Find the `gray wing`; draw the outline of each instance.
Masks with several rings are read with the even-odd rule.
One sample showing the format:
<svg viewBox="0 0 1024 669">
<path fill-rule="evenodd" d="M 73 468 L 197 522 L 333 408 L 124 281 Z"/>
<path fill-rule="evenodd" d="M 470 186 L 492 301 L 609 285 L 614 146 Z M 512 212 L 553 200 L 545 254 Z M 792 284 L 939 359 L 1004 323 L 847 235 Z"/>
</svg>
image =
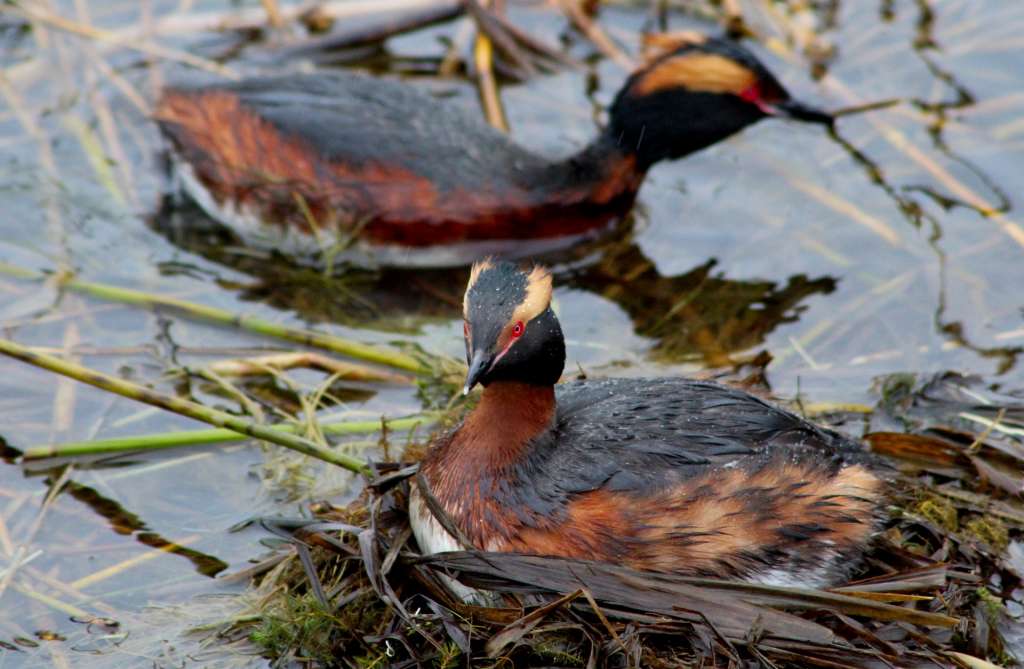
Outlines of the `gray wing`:
<svg viewBox="0 0 1024 669">
<path fill-rule="evenodd" d="M 539 473 L 545 484 L 569 493 L 605 488 L 617 491 L 667 486 L 719 467 L 741 467 L 752 470 L 779 456 L 804 461 L 810 459 L 832 469 L 846 462 L 865 462 L 871 460 L 860 443 L 814 425 L 793 414 L 741 391 L 713 383 L 675 379 L 613 379 L 565 384 L 559 388 L 557 429 L 550 437 L 550 447 L 539 444 L 539 451 L 545 454 Z"/>
<path fill-rule="evenodd" d="M 454 104 L 444 102 L 413 85 L 347 72 L 322 73 L 256 78 L 214 86 L 236 93 L 244 105 L 288 135 L 302 138 L 314 145 L 328 160 L 358 166 L 373 162 L 402 167 L 430 179 L 439 186 L 481 187 L 496 175 L 515 182 L 525 174 L 545 165 L 546 161 L 526 151 L 473 115 Z"/>
</svg>

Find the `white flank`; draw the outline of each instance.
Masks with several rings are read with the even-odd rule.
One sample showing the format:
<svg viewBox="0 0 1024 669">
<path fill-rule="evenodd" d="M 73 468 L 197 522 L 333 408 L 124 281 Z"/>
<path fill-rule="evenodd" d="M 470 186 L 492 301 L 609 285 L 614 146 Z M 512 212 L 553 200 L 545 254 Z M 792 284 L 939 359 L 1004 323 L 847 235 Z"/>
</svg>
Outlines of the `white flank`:
<svg viewBox="0 0 1024 669">
<path fill-rule="evenodd" d="M 779 567 L 766 570 L 743 579 L 751 583 L 770 586 L 782 587 L 816 589 L 828 587 L 834 584 L 836 574 L 842 571 L 838 566 L 839 555 L 834 551 L 825 551 L 816 566 L 810 568 L 804 567 Z"/>
<path fill-rule="evenodd" d="M 413 481 L 410 486 L 409 516 L 412 530 L 421 551 L 425 554 L 431 554 L 462 550 L 466 548 L 460 544 L 457 539 L 445 530 L 432 514 L 422 498 L 417 484 Z M 488 594 L 462 584 L 452 577 L 441 575 L 440 577 L 456 596 L 467 603 L 481 605 L 493 604 L 494 598 Z"/>
</svg>

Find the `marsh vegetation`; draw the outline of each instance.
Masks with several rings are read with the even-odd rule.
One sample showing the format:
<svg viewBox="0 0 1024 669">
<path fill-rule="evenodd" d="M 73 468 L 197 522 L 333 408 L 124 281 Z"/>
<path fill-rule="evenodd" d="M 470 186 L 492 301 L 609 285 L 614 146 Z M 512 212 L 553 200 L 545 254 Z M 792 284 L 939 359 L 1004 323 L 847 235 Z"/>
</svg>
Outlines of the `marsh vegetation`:
<svg viewBox="0 0 1024 669">
<path fill-rule="evenodd" d="M 5 463 L 0 465 L 0 663 L 4 666 L 463 666 L 734 666 L 745 660 L 765 666 L 1011 665 L 1024 659 L 1024 367 L 1024 308 L 1019 293 L 1024 225 L 1017 198 L 1024 186 L 1022 4 L 989 0 L 547 2 L 343 1 L 322 3 L 15 1 L 0 5 L 0 318 L 4 352 L 47 368 L 0 357 Z M 653 170 L 618 235 L 554 260 L 555 304 L 568 335 L 568 375 L 692 375 L 718 378 L 775 397 L 805 415 L 867 440 L 899 473 L 887 528 L 853 584 L 825 593 L 726 587 L 722 583 L 643 578 L 597 568 L 587 589 L 565 578 L 574 565 L 542 560 L 491 561 L 474 554 L 419 560 L 402 511 L 412 469 L 378 463 L 408 463 L 467 407 L 458 394 L 463 353 L 460 301 L 467 271 L 350 267 L 327 253 L 313 266 L 246 246 L 177 197 L 162 165 L 162 142 L 148 114 L 161 87 L 180 78 L 341 66 L 404 79 L 488 119 L 536 152 L 565 156 L 588 141 L 640 50 L 641 33 L 667 28 L 740 35 L 798 97 L 839 113 L 835 131 L 768 121 L 689 158 Z M 503 608 L 473 609 L 450 600 L 435 575 L 452 569 L 507 596 Z"/>
</svg>

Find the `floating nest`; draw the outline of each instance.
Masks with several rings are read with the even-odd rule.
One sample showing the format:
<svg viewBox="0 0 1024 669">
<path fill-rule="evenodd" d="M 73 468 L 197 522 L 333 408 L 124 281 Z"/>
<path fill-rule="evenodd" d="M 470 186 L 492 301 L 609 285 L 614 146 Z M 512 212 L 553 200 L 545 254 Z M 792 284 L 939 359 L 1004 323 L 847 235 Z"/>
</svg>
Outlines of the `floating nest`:
<svg viewBox="0 0 1024 669">
<path fill-rule="evenodd" d="M 870 417 L 872 449 L 895 462 L 898 472 L 887 523 L 852 582 L 827 590 L 806 590 L 637 571 L 608 563 L 469 551 L 424 557 L 417 552 L 406 513 L 409 486 L 417 484 L 416 465 L 379 465 L 360 499 L 347 507 L 314 506 L 314 520 L 262 522 L 289 542 L 258 578 L 273 592 L 257 621 L 235 628 L 261 646 L 278 666 L 473 667 L 790 667 L 982 667 L 1013 663 L 1024 635 L 1006 608 L 1020 609 L 1024 563 L 1022 484 L 1024 402 L 1011 395 L 997 395 L 976 380 L 948 374 L 934 377 L 896 376 L 881 380 L 879 407 Z M 454 597 L 446 584 L 448 577 L 488 593 L 489 606 L 468 605 Z"/>
</svg>

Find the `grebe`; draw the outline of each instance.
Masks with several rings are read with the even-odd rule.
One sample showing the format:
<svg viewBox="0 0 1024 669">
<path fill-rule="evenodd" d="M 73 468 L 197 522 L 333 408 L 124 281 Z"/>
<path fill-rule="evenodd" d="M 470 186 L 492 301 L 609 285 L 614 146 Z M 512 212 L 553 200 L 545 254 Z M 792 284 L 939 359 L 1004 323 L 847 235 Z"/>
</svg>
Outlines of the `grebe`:
<svg viewBox="0 0 1024 669">
<path fill-rule="evenodd" d="M 727 577 L 774 585 L 823 587 L 846 578 L 876 528 L 885 485 L 872 458 L 858 442 L 817 426 L 749 394 L 714 383 L 673 378 L 606 379 L 557 384 L 565 362 L 565 345 L 559 322 L 551 308 L 551 277 L 543 268 L 522 271 L 513 263 L 488 260 L 473 267 L 464 299 L 465 339 L 469 369 L 464 391 L 483 384 L 481 401 L 458 428 L 432 445 L 421 466 L 426 485 L 471 546 L 463 546 L 435 520 L 414 484 L 409 512 L 416 539 L 425 554 L 467 548 L 615 562 L 635 568 L 687 575 Z"/>
<path fill-rule="evenodd" d="M 611 105 L 608 126 L 578 154 L 558 161 L 533 154 L 474 116 L 407 84 L 344 72 L 283 75 L 165 90 L 153 115 L 169 141 L 172 163 L 185 191 L 212 217 L 225 224 L 248 242 L 300 255 L 349 244 L 345 258 L 394 265 L 462 265 L 489 252 L 521 256 L 562 248 L 606 230 L 629 210 L 648 169 L 658 161 L 676 159 L 715 143 L 766 117 L 775 116 L 828 124 L 832 117 L 793 100 L 776 78 L 747 50 L 730 40 L 687 36 L 659 36 L 648 59 L 629 77 Z"/>
</svg>

